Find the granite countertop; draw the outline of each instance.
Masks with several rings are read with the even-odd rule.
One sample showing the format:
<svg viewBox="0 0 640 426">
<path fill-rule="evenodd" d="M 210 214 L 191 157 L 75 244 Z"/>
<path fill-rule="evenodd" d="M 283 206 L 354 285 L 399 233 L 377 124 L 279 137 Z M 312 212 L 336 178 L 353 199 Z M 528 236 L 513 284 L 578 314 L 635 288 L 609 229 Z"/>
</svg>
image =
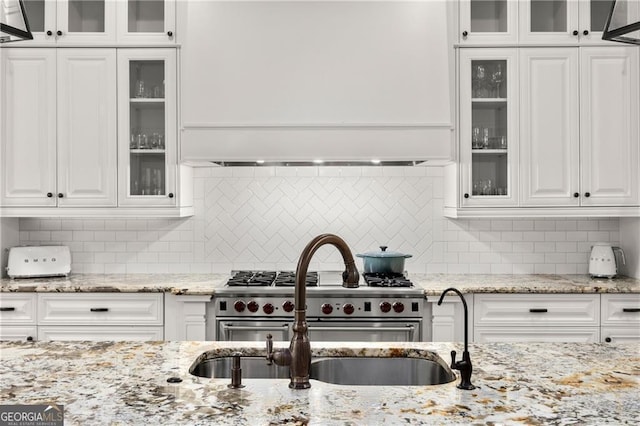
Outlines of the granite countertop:
<svg viewBox="0 0 640 426">
<path fill-rule="evenodd" d="M 243 379 L 243 389 L 228 389 L 229 379 L 211 379 L 192 376 L 188 372 L 189 367 L 200 354 L 207 351 L 206 357 L 226 356 L 239 349 L 245 355 L 264 356 L 263 343 L 181 342 L 0 342 L 0 399 L 3 405 L 22 404 L 60 404 L 64 406 L 65 425 L 102 424 L 188 424 L 268 425 L 274 424 L 344 425 L 349 424 L 599 424 L 636 424 L 640 405 L 640 344 L 580 344 L 572 343 L 470 344 L 470 351 L 474 366 L 473 382 L 478 389 L 465 391 L 456 388 L 457 381 L 437 386 L 339 386 L 312 380 L 308 390 L 290 390 L 287 379 Z M 312 343 L 314 356 L 432 356 L 435 352 L 448 362 L 450 349 L 461 351 L 461 345 L 448 343 Z M 169 377 L 181 377 L 182 383 L 167 383 Z M 288 346 L 288 342 L 275 342 L 276 347 Z"/>
<path fill-rule="evenodd" d="M 417 287 L 424 289 L 426 296 L 440 295 L 443 290 L 449 287 L 455 287 L 464 293 L 640 293 L 640 279 L 621 276 L 614 279 L 593 279 L 586 275 L 488 275 L 466 274 L 410 274 L 410 278 Z M 164 292 L 180 295 L 212 295 L 225 284 L 230 274 L 73 274 L 68 277 L 56 278 L 14 279 L 0 278 L 0 292 Z"/>
</svg>

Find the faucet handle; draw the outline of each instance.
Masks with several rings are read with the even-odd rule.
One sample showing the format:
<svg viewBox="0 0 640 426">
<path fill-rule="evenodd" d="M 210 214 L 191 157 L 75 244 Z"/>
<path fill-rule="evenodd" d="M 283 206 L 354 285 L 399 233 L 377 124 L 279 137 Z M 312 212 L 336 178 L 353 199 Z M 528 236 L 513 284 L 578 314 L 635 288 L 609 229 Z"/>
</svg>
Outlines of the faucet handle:
<svg viewBox="0 0 640 426">
<path fill-rule="evenodd" d="M 272 365 L 273 355 L 273 337 L 271 334 L 267 334 L 266 339 L 266 355 L 267 365 Z"/>
<path fill-rule="evenodd" d="M 457 369 L 456 366 L 456 352 L 457 351 L 453 350 L 451 352 L 451 369 Z"/>
</svg>

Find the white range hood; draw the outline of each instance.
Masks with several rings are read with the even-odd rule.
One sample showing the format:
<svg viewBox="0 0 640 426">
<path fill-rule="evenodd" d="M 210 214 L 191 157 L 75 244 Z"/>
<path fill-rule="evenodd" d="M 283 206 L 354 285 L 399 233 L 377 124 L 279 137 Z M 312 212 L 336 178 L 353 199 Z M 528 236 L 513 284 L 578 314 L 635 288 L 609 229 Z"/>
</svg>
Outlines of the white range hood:
<svg viewBox="0 0 640 426">
<path fill-rule="evenodd" d="M 452 105 L 453 83 L 453 54 L 448 35 L 449 6 L 445 0 L 408 1 L 194 1 L 182 2 L 180 39 L 181 45 L 181 162 L 302 161 L 434 160 L 445 161 L 453 157 Z"/>
</svg>

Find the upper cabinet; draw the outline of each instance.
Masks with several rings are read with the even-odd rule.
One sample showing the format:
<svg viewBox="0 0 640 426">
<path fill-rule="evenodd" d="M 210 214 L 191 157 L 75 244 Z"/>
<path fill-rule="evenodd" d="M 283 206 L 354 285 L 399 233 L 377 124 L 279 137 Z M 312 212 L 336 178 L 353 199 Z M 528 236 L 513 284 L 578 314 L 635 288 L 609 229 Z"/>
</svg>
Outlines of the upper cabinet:
<svg viewBox="0 0 640 426">
<path fill-rule="evenodd" d="M 460 0 L 459 6 L 460 8 L 460 42 L 465 45 L 482 44 L 489 43 L 493 44 L 508 43 L 516 43 L 518 35 L 517 30 L 518 2 L 510 0 Z"/>
<path fill-rule="evenodd" d="M 175 11 L 175 0 L 25 0 L 24 2 L 34 39 L 23 43 L 42 45 L 84 45 L 88 46 L 122 44 L 174 43 Z"/>
<path fill-rule="evenodd" d="M 606 20 L 612 5 L 612 0 L 459 0 L 459 38 L 461 45 L 502 44 L 573 44 L 612 44 L 601 39 Z M 622 6 L 631 21 L 637 21 L 640 16 L 640 2 L 636 0 L 628 0 Z"/>
</svg>

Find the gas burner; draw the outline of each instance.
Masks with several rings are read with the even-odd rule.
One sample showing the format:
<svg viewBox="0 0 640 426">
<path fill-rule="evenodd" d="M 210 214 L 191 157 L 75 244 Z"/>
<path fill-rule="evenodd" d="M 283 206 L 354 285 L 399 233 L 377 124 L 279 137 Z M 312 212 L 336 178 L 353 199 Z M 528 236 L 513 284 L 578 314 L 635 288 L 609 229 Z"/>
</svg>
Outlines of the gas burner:
<svg viewBox="0 0 640 426">
<path fill-rule="evenodd" d="M 280 286 L 291 287 L 295 286 L 295 279 L 296 275 L 295 272 L 289 271 L 285 271 L 279 273 L 274 283 L 274 286 Z M 308 272 L 305 279 L 306 287 L 313 287 L 318 286 L 318 272 Z"/>
<path fill-rule="evenodd" d="M 364 279 L 368 286 L 373 287 L 413 287 L 412 283 L 409 279 L 405 278 L 403 274 L 392 274 L 370 273 L 364 273 L 363 275 Z"/>
<path fill-rule="evenodd" d="M 266 271 L 234 271 L 232 277 L 227 281 L 227 286 L 270 286 L 276 278 L 276 272 Z"/>
</svg>

